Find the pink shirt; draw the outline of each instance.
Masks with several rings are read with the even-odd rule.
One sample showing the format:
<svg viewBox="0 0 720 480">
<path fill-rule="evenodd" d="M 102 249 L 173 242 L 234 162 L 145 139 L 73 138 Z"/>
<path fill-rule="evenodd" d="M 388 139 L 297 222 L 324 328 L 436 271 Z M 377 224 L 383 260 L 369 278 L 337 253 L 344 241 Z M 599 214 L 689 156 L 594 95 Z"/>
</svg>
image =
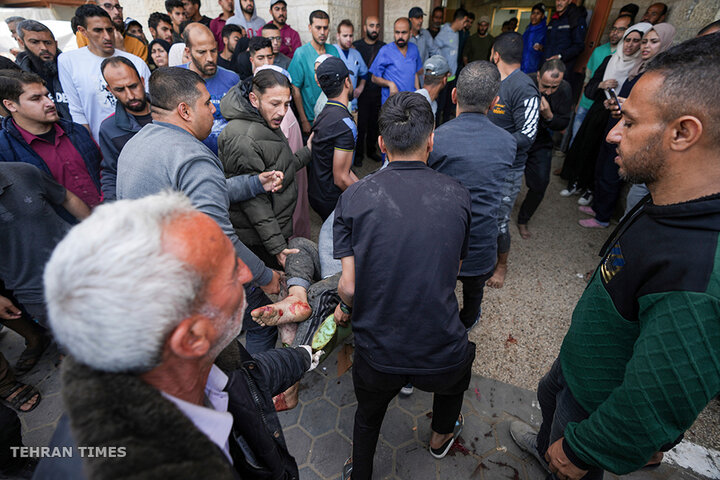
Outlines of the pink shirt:
<svg viewBox="0 0 720 480">
<path fill-rule="evenodd" d="M 53 145 L 18 126 L 13 120 L 15 126 L 29 146 L 41 157 L 48 167 L 54 179 L 85 202 L 91 208 L 101 203 L 101 195 L 94 183 L 81 156 L 64 131 L 56 122 L 55 127 L 55 140 Z"/>
</svg>

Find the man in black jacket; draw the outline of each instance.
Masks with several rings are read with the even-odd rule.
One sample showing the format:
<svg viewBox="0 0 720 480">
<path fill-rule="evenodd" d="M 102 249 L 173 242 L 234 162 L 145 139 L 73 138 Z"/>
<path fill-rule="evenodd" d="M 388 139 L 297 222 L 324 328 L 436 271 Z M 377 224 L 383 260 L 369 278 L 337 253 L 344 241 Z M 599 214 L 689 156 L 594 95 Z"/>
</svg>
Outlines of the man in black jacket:
<svg viewBox="0 0 720 480">
<path fill-rule="evenodd" d="M 25 20 L 18 24 L 17 32 L 20 44 L 24 46 L 25 55 L 18 55 L 17 64 L 25 71 L 38 74 L 42 77 L 48 90 L 55 104 L 58 113 L 61 118 L 68 120 L 72 120 L 69 110 L 68 101 L 58 76 L 57 58 L 60 53 L 54 35 L 48 27 L 36 20 Z"/>
<path fill-rule="evenodd" d="M 116 112 L 102 122 L 99 132 L 99 143 L 103 155 L 101 184 L 104 200 L 114 200 L 116 196 L 116 183 L 118 158 L 125 144 L 145 125 L 152 122 L 150 107 L 145 90 L 145 83 L 132 62 L 124 57 L 115 56 L 104 60 L 101 66 L 101 71 L 107 83 L 107 90 L 117 99 Z"/>
<path fill-rule="evenodd" d="M 531 235 L 527 227 L 528 222 L 542 201 L 550 178 L 553 145 L 552 132 L 564 130 L 570 122 L 572 103 L 572 91 L 568 82 L 564 80 L 565 66 L 560 59 L 546 61 L 532 77 L 541 95 L 539 109 L 540 115 L 538 132 L 535 140 L 528 153 L 528 157 L 525 167 L 525 181 L 528 187 L 528 192 L 520 208 L 518 216 L 518 229 L 522 238 L 528 239 Z"/>
<path fill-rule="evenodd" d="M 312 356 L 310 346 L 272 350 L 252 357 L 235 339 L 241 329 L 245 302 L 243 285 L 253 278 L 248 268 L 237 258 L 233 245 L 214 220 L 192 207 L 184 194 L 165 193 L 136 200 L 124 200 L 102 206 L 85 222 L 72 229 L 55 250 L 44 273 L 52 330 L 68 354 L 63 365 L 63 391 L 69 421 L 61 422 L 51 443 L 55 446 L 83 446 L 84 456 L 75 450 L 73 457 L 46 459 L 39 467 L 35 477 L 90 478 L 152 477 L 173 478 L 259 478 L 298 479 L 298 466 L 288 450 L 270 397 L 288 388 L 317 363 L 319 355 Z M 105 447 L 105 455 L 87 455 L 98 447 Z"/>
</svg>

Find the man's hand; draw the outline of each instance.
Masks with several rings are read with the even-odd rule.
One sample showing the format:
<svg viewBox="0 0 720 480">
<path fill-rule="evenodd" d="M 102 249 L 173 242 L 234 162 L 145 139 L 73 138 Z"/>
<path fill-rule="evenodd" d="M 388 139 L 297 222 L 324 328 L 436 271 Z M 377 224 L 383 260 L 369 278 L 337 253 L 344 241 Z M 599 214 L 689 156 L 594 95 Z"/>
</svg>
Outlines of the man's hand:
<svg viewBox="0 0 720 480">
<path fill-rule="evenodd" d="M 533 45 L 533 49 L 536 51 L 542 51 L 543 49 L 543 45 L 538 43 L 536 43 Z"/>
<path fill-rule="evenodd" d="M 308 138 L 306 145 L 309 150 L 312 151 L 312 141 L 314 137 L 315 133 L 316 132 L 312 132 Z"/>
<path fill-rule="evenodd" d="M 560 59 L 561 58 L 559 54 L 557 54 L 547 59 L 548 60 Z"/>
<path fill-rule="evenodd" d="M 547 100 L 545 96 L 541 96 L 540 105 L 540 112 L 544 119 L 548 121 L 552 119 L 553 117 L 553 113 Z"/>
<path fill-rule="evenodd" d="M 21 317 L 21 311 L 13 304 L 11 300 L 3 296 L 0 296 L 0 319 L 9 320 L 17 319 Z"/>
<path fill-rule="evenodd" d="M 336 324 L 343 327 L 347 327 L 348 323 L 351 319 L 351 314 L 347 314 L 342 311 L 339 303 L 334 312 L 334 320 Z"/>
<path fill-rule="evenodd" d="M 299 253 L 299 249 L 285 249 L 280 252 L 281 253 L 276 254 L 276 258 L 278 262 L 283 268 L 284 270 L 286 261 L 288 255 L 293 254 Z"/>
<path fill-rule="evenodd" d="M 598 84 L 598 88 L 605 90 L 612 88 L 614 89 L 618 87 L 619 84 L 618 84 L 617 80 L 613 79 L 610 79 L 603 81 Z"/>
<path fill-rule="evenodd" d="M 276 192 L 282 188 L 282 182 L 284 178 L 283 172 L 274 170 L 275 171 L 265 172 L 259 174 L 259 179 L 263 187 L 266 192 Z"/>
<path fill-rule="evenodd" d="M 587 470 L 583 470 L 574 465 L 566 456 L 562 446 L 563 439 L 562 437 L 549 447 L 545 455 L 545 459 L 548 461 L 550 470 L 561 480 L 579 480 L 587 474 Z"/>
<path fill-rule="evenodd" d="M 319 365 L 320 359 L 325 352 L 321 350 L 316 351 L 313 355 L 312 351 L 312 347 L 308 345 L 302 345 L 298 348 L 304 348 L 309 353 L 311 358 L 311 362 L 310 366 L 307 371 L 308 372 L 314 369 Z"/>
<path fill-rule="evenodd" d="M 353 98 L 357 99 L 363 92 L 364 90 L 364 85 L 363 85 L 354 89 L 353 96 Z"/>
<path fill-rule="evenodd" d="M 310 135 L 312 128 L 310 122 L 306 119 L 302 119 L 300 122 L 301 129 L 303 134 L 306 135 Z"/>
<path fill-rule="evenodd" d="M 280 272 L 276 270 L 273 270 L 273 276 L 271 281 L 266 285 L 260 287 L 265 293 L 270 294 L 278 294 L 285 283 L 286 279 L 284 272 Z"/>
<path fill-rule="evenodd" d="M 389 90 L 389 96 L 392 96 L 398 93 L 399 93 L 399 91 L 395 83 L 390 81 L 388 86 Z"/>
</svg>

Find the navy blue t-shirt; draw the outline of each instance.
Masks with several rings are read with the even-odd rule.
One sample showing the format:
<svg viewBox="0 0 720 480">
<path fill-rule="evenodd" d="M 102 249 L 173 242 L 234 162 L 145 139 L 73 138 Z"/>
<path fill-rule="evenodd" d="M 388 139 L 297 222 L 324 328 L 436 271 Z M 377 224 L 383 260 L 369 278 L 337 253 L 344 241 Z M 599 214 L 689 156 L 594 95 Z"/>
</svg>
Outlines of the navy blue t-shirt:
<svg viewBox="0 0 720 480">
<path fill-rule="evenodd" d="M 468 340 L 465 328 L 460 321 L 455 289 L 460 262 L 467 254 L 471 213 L 469 191 L 457 181 L 428 167 L 424 162 L 390 162 L 387 167 L 355 183 L 341 195 L 336 207 L 333 233 L 335 258 L 355 256 L 355 291 L 353 305 L 352 325 L 357 352 L 374 368 L 382 372 L 396 374 L 430 374 L 451 371 L 466 360 Z"/>
<path fill-rule="evenodd" d="M 334 184 L 333 165 L 335 150 L 354 152 L 357 136 L 357 128 L 347 107 L 336 101 L 330 100 L 315 120 L 313 125 L 312 158 L 308 168 L 308 194 L 310 205 L 325 220 L 333 210 L 342 191 Z"/>
</svg>

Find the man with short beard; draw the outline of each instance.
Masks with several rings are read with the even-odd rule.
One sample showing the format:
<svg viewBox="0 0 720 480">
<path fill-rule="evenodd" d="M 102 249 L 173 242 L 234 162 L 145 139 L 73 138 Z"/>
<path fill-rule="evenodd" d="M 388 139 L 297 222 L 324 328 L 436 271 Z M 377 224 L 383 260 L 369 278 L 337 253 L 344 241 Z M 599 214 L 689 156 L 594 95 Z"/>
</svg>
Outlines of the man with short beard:
<svg viewBox="0 0 720 480">
<path fill-rule="evenodd" d="M 264 24 L 266 23 L 264 19 L 258 16 L 255 10 L 255 5 L 254 0 L 235 0 L 234 15 L 227 20 L 227 24 L 233 24 L 241 26 L 245 29 L 247 37 L 250 38 L 259 34 Z"/>
<path fill-rule="evenodd" d="M 198 23 L 190 23 L 183 32 L 183 39 L 186 46 L 186 51 L 191 58 L 190 62 L 180 66 L 195 72 L 203 79 L 211 97 L 211 101 L 215 107 L 213 127 L 211 133 L 203 142 L 217 155 L 218 151 L 217 138 L 227 122 L 223 117 L 220 111 L 220 101 L 231 88 L 240 81 L 239 76 L 233 72 L 217 65 L 217 59 L 218 55 L 217 44 L 211 31 L 203 25 Z"/>
<path fill-rule="evenodd" d="M 417 46 L 409 41 L 411 29 L 410 19 L 402 17 L 397 19 L 394 23 L 394 43 L 383 46 L 378 53 L 370 68 L 373 82 L 382 87 L 381 102 L 383 103 L 391 96 L 401 91 L 414 91 L 420 88 L 419 75 L 422 71 L 423 66 Z"/>
<path fill-rule="evenodd" d="M 293 29 L 286 23 L 287 15 L 287 5 L 285 0 L 271 0 L 270 5 L 270 12 L 273 19 L 271 23 L 280 31 L 281 42 L 279 48 L 280 53 L 292 59 L 295 50 L 302 45 L 298 32 Z"/>
<path fill-rule="evenodd" d="M 312 124 L 315 118 L 314 107 L 322 92 L 315 79 L 315 62 L 318 57 L 326 53 L 338 57 L 339 53 L 334 46 L 326 42 L 329 35 L 329 16 L 324 10 L 315 10 L 309 14 L 309 24 L 308 28 L 312 36 L 311 41 L 297 49 L 288 70 L 291 76 L 293 85 L 293 98 L 297 110 L 303 136 L 309 136 Z"/>
<path fill-rule="evenodd" d="M 720 80 L 720 35 L 690 39 L 654 57 L 622 106 L 622 118 L 607 135 L 607 142 L 616 144 L 619 173 L 627 181 L 647 184 L 650 194 L 628 212 L 601 249 L 602 258 L 576 306 L 557 358 L 537 388 L 542 421 L 539 432 L 525 422 L 513 421 L 509 427 L 514 440 L 556 478 L 593 480 L 602 479 L 604 469 L 620 476 L 661 462 L 664 453 L 675 446 L 708 403 L 720 393 L 720 265 L 718 253 L 720 226 Z"/>
<path fill-rule="evenodd" d="M 264 26 L 262 32 L 262 37 L 269 39 L 271 41 L 274 58 L 274 64 L 288 71 L 291 60 L 292 59 L 281 51 L 281 47 L 283 43 L 283 38 L 281 32 L 273 22 Z"/>
<path fill-rule="evenodd" d="M 354 26 L 350 20 L 344 19 L 339 24 L 337 30 L 337 42 L 335 46 L 340 53 L 340 58 L 345 64 L 350 72 L 350 76 L 352 81 L 354 89 L 349 111 L 353 112 L 357 111 L 357 99 L 364 89 L 366 85 L 366 77 L 368 73 L 368 69 L 360 53 L 354 48 L 352 43 L 354 32 Z M 362 159 L 358 159 L 355 165 L 362 166 Z"/>
<path fill-rule="evenodd" d="M 443 23 L 444 15 L 444 10 L 442 6 L 438 6 L 433 9 L 431 18 L 428 29 L 428 30 L 434 39 L 437 36 Z"/>
<path fill-rule="evenodd" d="M 107 83 L 107 90 L 117 99 L 116 112 L 101 123 L 99 134 L 99 144 L 103 155 L 101 185 L 105 200 L 115 200 L 116 192 L 117 160 L 124 145 L 144 126 L 152 122 L 152 118 L 145 91 L 144 80 L 130 61 L 123 57 L 110 57 L 101 63 L 101 72 Z"/>
<path fill-rule="evenodd" d="M 17 62 L 21 69 L 37 74 L 43 79 L 55 104 L 59 116 L 64 119 L 71 120 L 67 97 L 63 91 L 62 85 L 58 77 L 57 58 L 60 52 L 53 34 L 47 26 L 35 20 L 24 20 L 18 26 L 17 30 L 19 41 L 24 47 L 25 54 Z"/>
<path fill-rule="evenodd" d="M 123 8 L 117 0 L 96 0 L 95 3 L 108 13 L 115 28 L 115 47 L 137 56 L 146 61 L 148 57 L 147 45 L 137 38 L 127 33 L 123 15 Z M 88 45 L 88 40 L 86 36 L 79 32 L 75 35 L 78 49 Z"/>
<path fill-rule="evenodd" d="M 356 149 L 356 158 L 363 160 L 367 151 L 367 157 L 377 162 L 381 160 L 377 152 L 377 144 L 378 130 L 377 121 L 381 104 L 381 88 L 369 80 L 362 93 L 358 98 L 358 135 Z M 381 26 L 377 16 L 368 16 L 365 21 L 365 34 L 363 38 L 354 42 L 353 45 L 360 53 L 368 67 L 372 64 L 379 51 L 386 43 L 378 39 Z"/>
</svg>

